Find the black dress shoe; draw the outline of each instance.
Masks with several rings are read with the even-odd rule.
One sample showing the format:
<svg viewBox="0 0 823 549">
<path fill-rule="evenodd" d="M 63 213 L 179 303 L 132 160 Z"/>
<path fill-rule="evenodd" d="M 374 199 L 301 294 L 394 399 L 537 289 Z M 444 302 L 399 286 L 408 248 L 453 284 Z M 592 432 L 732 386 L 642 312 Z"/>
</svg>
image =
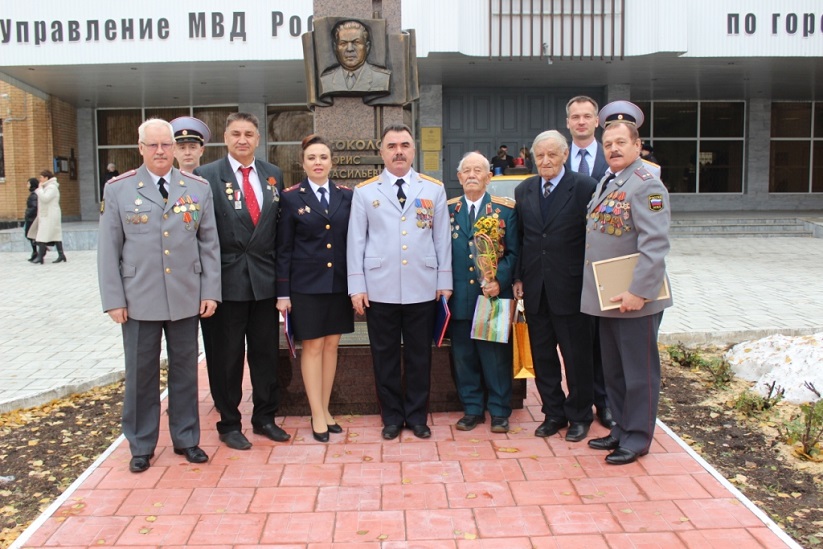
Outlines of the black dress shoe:
<svg viewBox="0 0 823 549">
<path fill-rule="evenodd" d="M 575 422 L 571 422 L 568 430 L 565 437 L 565 440 L 571 442 L 577 442 L 582 440 L 585 438 L 589 431 L 590 424 L 586 423 Z"/>
<path fill-rule="evenodd" d="M 507 433 L 509 430 L 509 422 L 507 418 L 503 417 L 498 417 L 492 416 L 491 423 L 491 432 L 496 433 Z"/>
<path fill-rule="evenodd" d="M 459 420 L 457 422 L 455 426 L 457 430 L 465 431 L 469 431 L 475 428 L 479 423 L 485 423 L 485 415 L 474 415 L 466 414 Z"/>
<path fill-rule="evenodd" d="M 339 424 L 336 423 L 327 425 L 328 431 L 331 433 L 339 434 L 343 432 L 343 429 Z"/>
<path fill-rule="evenodd" d="M 596 408 L 596 416 L 600 424 L 606 428 L 611 429 L 616 423 L 613 418 L 611 410 L 607 407 Z"/>
<path fill-rule="evenodd" d="M 150 459 L 154 456 L 153 452 L 152 454 L 148 455 L 133 456 L 130 461 L 129 466 L 129 470 L 133 473 L 137 473 L 142 472 L 146 470 L 150 467 Z"/>
<path fill-rule="evenodd" d="M 261 426 L 253 426 L 253 433 L 255 434 L 262 435 L 276 442 L 285 442 L 290 439 L 291 435 L 272 422 Z"/>
<path fill-rule="evenodd" d="M 238 450 L 248 450 L 253 446 L 241 431 L 230 431 L 230 432 L 219 434 L 219 440 L 224 443 L 230 448 Z"/>
<path fill-rule="evenodd" d="M 318 432 L 314 430 L 313 421 L 314 420 L 310 420 L 312 431 L 313 437 L 316 441 L 326 443 L 329 441 L 329 435 L 330 429 L 327 428 L 327 430 L 322 432 Z"/>
<path fill-rule="evenodd" d="M 549 437 L 557 433 L 561 429 L 565 427 L 569 423 L 565 420 L 547 419 L 535 430 L 535 436 L 542 437 Z"/>
<path fill-rule="evenodd" d="M 55 263 L 66 262 L 67 260 L 65 256 L 59 256 L 56 260 L 51 263 Z"/>
<path fill-rule="evenodd" d="M 418 438 L 425 439 L 431 437 L 431 431 L 429 427 L 425 424 L 416 425 L 412 426 L 412 430 L 414 435 Z"/>
<path fill-rule="evenodd" d="M 613 450 L 619 448 L 619 440 L 609 435 L 599 438 L 595 438 L 588 441 L 588 447 L 599 450 Z"/>
<path fill-rule="evenodd" d="M 383 439 L 387 440 L 391 440 L 397 438 L 401 432 L 402 426 L 400 425 L 385 425 L 382 430 L 382 435 Z"/>
<path fill-rule="evenodd" d="M 208 455 L 198 446 L 192 446 L 184 449 L 174 448 L 174 453 L 180 455 L 184 455 L 187 461 L 191 463 L 204 463 L 208 461 Z"/>
<path fill-rule="evenodd" d="M 622 465 L 631 463 L 637 460 L 642 454 L 630 450 L 622 447 L 618 447 L 604 459 L 606 462 L 613 465 Z"/>
</svg>

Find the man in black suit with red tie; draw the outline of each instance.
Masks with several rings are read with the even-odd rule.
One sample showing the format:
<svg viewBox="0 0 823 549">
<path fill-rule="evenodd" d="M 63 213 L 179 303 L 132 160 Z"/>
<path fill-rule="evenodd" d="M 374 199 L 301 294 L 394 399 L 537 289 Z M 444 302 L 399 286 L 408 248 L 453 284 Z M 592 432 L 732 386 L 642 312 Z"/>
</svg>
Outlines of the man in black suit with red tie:
<svg viewBox="0 0 823 549">
<path fill-rule="evenodd" d="M 252 114 L 239 112 L 228 115 L 224 137 L 229 153 L 227 157 L 198 168 L 194 172 L 209 181 L 213 191 L 220 244 L 223 301 L 214 316 L 201 321 L 212 398 L 221 416 L 217 426 L 221 441 L 231 448 L 242 450 L 249 449 L 252 445 L 243 433 L 239 405 L 242 399 L 242 387 L 245 355 L 248 359 L 252 390 L 253 410 L 251 420 L 253 432 L 279 442 L 287 441 L 291 436 L 273 422 L 280 401 L 277 377 L 279 313 L 276 309 L 275 272 L 275 244 L 280 195 L 283 187 L 283 176 L 279 167 L 253 157 L 260 140 L 258 118 Z"/>
<path fill-rule="evenodd" d="M 582 289 L 585 246 L 587 206 L 597 182 L 592 178 L 566 169 L 564 165 L 569 153 L 566 138 L 554 129 L 538 134 L 533 144 L 532 152 L 539 175 L 524 180 L 515 190 L 515 196 L 521 247 L 515 274 L 514 292 L 516 298 L 524 298 L 538 390 L 545 419 L 535 432 L 536 437 L 550 437 L 569 424 L 565 439 L 576 443 L 586 437 L 593 417 L 592 345 L 593 325 L 591 317 L 581 313 L 579 301 Z M 569 394 L 563 392 L 561 363 L 556 350 L 558 346 L 563 357 Z"/>
</svg>

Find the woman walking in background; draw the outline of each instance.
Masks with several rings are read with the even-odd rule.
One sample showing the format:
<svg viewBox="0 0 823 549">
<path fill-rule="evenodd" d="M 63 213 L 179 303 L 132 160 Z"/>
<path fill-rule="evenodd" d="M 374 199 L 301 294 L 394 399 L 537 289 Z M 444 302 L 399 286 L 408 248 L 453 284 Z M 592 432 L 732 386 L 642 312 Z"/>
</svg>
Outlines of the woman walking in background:
<svg viewBox="0 0 823 549">
<path fill-rule="evenodd" d="M 55 245 L 58 252 L 58 257 L 53 263 L 65 262 L 66 258 L 64 254 L 62 243 L 62 215 L 59 202 L 60 198 L 59 185 L 53 173 L 48 170 L 43 170 L 39 177 L 39 186 L 35 191 L 38 198 L 38 209 L 37 216 L 27 236 L 36 240 L 38 252 L 32 263 L 37 264 L 43 264 L 47 245 Z"/>
<path fill-rule="evenodd" d="M 39 185 L 39 182 L 37 178 L 31 178 L 27 181 L 30 193 L 27 199 L 26 208 L 24 216 L 24 236 L 26 236 L 30 243 L 32 249 L 32 253 L 28 261 L 33 262 L 37 257 L 37 247 L 34 239 L 27 236 L 37 216 L 38 206 L 38 198 L 35 192 Z"/>
<path fill-rule="evenodd" d="M 328 409 L 337 365 L 338 346 L 342 333 L 354 332 L 353 313 L 347 290 L 346 243 L 352 196 L 351 189 L 333 184 L 328 178 L 332 165 L 331 148 L 324 139 L 312 134 L 302 141 L 302 161 L 307 178 L 282 193 L 276 245 L 277 309 L 284 315 L 289 314 L 295 339 L 302 340 L 301 371 L 310 407 L 313 437 L 319 442 L 328 442 L 330 433 L 343 432 Z"/>
</svg>

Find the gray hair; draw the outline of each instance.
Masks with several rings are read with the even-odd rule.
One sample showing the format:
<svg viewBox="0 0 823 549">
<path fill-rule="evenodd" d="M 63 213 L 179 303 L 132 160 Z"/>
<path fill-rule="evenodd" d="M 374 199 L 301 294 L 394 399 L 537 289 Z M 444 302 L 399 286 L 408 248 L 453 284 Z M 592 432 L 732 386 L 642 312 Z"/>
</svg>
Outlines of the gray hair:
<svg viewBox="0 0 823 549">
<path fill-rule="evenodd" d="M 170 139 L 174 140 L 174 130 L 172 125 L 167 121 L 163 119 L 159 118 L 150 118 L 145 121 L 139 126 L 138 131 L 139 141 L 145 142 L 145 131 L 147 127 L 154 126 L 163 126 L 168 130 Z"/>
<path fill-rule="evenodd" d="M 535 146 L 544 141 L 554 141 L 561 149 L 561 151 L 565 151 L 569 149 L 567 140 L 564 135 L 556 130 L 548 130 L 541 133 L 535 138 L 530 151 L 533 156 Z"/>
<path fill-rule="evenodd" d="M 487 171 L 491 172 L 491 167 L 489 162 L 487 158 L 481 153 L 477 151 L 471 151 L 464 154 L 459 163 L 457 167 L 457 172 L 461 172 L 464 162 L 469 156 L 476 155 L 480 157 Z"/>
</svg>

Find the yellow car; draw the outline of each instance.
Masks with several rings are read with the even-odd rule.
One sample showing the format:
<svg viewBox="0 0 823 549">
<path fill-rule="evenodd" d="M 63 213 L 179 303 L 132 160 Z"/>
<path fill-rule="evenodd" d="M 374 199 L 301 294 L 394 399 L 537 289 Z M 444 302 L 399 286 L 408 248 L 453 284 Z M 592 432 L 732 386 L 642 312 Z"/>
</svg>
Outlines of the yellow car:
<svg viewBox="0 0 823 549">
<path fill-rule="evenodd" d="M 497 175 L 492 177 L 487 189 L 490 194 L 496 196 L 514 199 L 514 190 L 522 181 L 536 174 L 520 174 L 516 175 Z"/>
</svg>

